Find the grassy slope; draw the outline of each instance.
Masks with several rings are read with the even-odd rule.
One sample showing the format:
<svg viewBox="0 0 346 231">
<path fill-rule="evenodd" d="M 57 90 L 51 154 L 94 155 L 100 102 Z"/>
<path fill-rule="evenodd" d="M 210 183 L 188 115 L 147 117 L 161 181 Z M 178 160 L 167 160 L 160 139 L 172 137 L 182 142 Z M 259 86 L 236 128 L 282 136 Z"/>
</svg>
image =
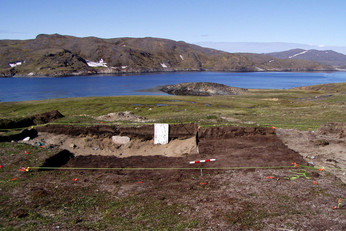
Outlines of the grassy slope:
<svg viewBox="0 0 346 231">
<path fill-rule="evenodd" d="M 0 103 L 0 118 L 15 118 L 29 116 L 57 109 L 66 117 L 55 122 L 58 123 L 89 124 L 100 123 L 90 117 L 107 114 L 113 112 L 130 111 L 136 114 L 158 122 L 175 123 L 186 123 L 191 122 L 198 123 L 204 126 L 235 125 L 248 126 L 247 122 L 251 121 L 260 126 L 272 126 L 284 128 L 296 128 L 305 130 L 314 129 L 328 122 L 346 122 L 345 109 L 345 101 L 346 83 L 341 83 L 328 88 L 317 87 L 306 90 L 297 89 L 287 90 L 250 90 L 250 94 L 238 96 L 193 97 L 189 96 L 129 96 L 111 97 L 79 98 L 59 99 L 10 103 Z M 235 118 L 243 123 L 228 121 L 234 121 Z M 232 118 L 227 121 L 225 118 Z"/>
</svg>

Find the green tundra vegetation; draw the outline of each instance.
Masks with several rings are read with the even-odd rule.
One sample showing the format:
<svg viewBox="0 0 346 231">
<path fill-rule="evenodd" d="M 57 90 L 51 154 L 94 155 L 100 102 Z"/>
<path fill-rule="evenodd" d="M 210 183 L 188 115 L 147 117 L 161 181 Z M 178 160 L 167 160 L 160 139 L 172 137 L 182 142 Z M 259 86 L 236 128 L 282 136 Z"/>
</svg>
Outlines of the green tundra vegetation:
<svg viewBox="0 0 346 231">
<path fill-rule="evenodd" d="M 203 126 L 273 126 L 283 128 L 295 128 L 303 130 L 313 130 L 328 122 L 346 122 L 345 110 L 346 88 L 346 83 L 339 83 L 284 90 L 251 90 L 244 95 L 199 97 L 191 96 L 127 96 L 72 98 L 17 102 L 8 102 L 0 103 L 0 118 L 15 120 L 56 109 L 66 117 L 54 121 L 53 123 L 81 125 L 82 126 L 95 125 L 101 123 L 93 117 L 115 112 L 121 112 L 128 111 L 147 119 L 147 123 L 161 122 L 166 123 L 197 123 Z M 123 121 L 114 121 L 110 122 L 104 121 L 105 124 L 135 125 L 139 122 Z"/>
</svg>

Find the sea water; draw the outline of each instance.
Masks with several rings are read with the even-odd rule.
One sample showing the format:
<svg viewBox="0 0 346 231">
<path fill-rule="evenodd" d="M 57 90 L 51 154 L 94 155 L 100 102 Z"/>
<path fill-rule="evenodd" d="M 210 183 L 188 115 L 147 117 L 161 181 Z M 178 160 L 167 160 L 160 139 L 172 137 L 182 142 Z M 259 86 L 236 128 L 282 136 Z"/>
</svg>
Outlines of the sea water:
<svg viewBox="0 0 346 231">
<path fill-rule="evenodd" d="M 58 98 L 83 97 L 96 96 L 113 96 L 136 95 L 166 95 L 168 94 L 153 89 L 164 85 L 181 83 L 186 82 L 211 82 L 223 84 L 234 87 L 258 89 L 288 89 L 294 87 L 307 86 L 311 85 L 342 82 L 346 82 L 346 72 L 332 72 L 328 73 L 320 72 L 244 72 L 240 73 L 230 72 L 167 72 L 163 73 L 155 73 L 120 75 L 75 76 L 71 77 L 44 77 L 36 78 L 32 77 L 4 78 L 0 78 L 0 102 L 35 100 Z"/>
</svg>

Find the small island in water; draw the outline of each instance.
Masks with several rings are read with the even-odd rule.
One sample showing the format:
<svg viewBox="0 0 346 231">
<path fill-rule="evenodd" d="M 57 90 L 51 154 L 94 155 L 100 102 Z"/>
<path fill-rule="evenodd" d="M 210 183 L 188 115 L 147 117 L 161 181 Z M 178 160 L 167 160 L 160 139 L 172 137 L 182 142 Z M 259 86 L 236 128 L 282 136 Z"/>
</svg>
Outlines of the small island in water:
<svg viewBox="0 0 346 231">
<path fill-rule="evenodd" d="M 159 88 L 159 90 L 172 95 L 199 96 L 204 96 L 225 95 L 241 95 L 245 94 L 248 90 L 243 88 L 239 88 L 227 86 L 223 84 L 220 84 L 208 82 L 194 82 L 192 83 L 183 83 L 172 85 L 166 85 Z"/>
</svg>

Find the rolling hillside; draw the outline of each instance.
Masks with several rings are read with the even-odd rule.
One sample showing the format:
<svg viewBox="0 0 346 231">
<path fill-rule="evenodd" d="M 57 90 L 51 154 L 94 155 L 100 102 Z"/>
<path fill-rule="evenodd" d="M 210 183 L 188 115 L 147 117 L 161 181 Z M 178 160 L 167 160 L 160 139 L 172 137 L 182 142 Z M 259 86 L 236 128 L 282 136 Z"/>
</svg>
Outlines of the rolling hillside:
<svg viewBox="0 0 346 231">
<path fill-rule="evenodd" d="M 58 76 L 85 75 L 105 73 L 130 73 L 172 71 L 305 71 L 334 70 L 331 66 L 305 60 L 279 59 L 265 55 L 253 54 L 229 53 L 190 44 L 180 41 L 156 38 L 124 38 L 104 39 L 93 37 L 81 38 L 56 34 L 50 35 L 40 34 L 35 39 L 27 40 L 0 40 L 0 76 L 6 77 L 17 76 Z"/>
<path fill-rule="evenodd" d="M 292 50 L 285 51 L 281 52 L 267 53 L 266 55 L 281 59 L 294 59 L 307 60 L 317 62 L 323 64 L 330 65 L 339 68 L 346 69 L 346 55 L 330 50 L 323 50 L 325 51 L 317 50 L 292 49 Z"/>
</svg>

